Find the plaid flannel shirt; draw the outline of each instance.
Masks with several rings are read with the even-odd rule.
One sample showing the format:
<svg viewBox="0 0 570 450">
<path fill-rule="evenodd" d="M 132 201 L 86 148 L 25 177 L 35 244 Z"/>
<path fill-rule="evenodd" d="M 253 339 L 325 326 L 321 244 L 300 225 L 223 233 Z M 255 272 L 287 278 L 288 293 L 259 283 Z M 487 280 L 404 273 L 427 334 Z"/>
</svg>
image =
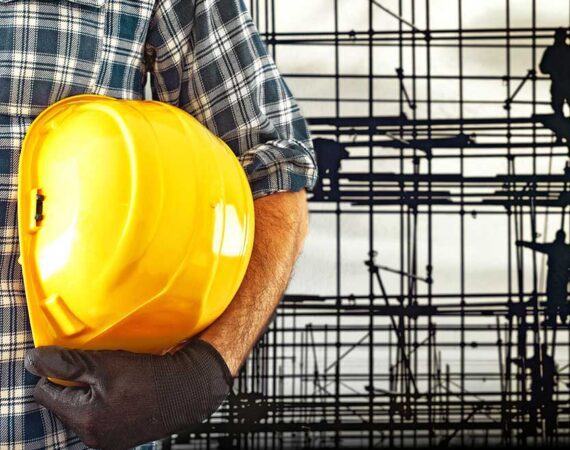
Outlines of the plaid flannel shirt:
<svg viewBox="0 0 570 450">
<path fill-rule="evenodd" d="M 18 252 L 16 201 L 18 160 L 21 143 L 29 125 L 43 109 L 62 98 L 83 93 L 101 94 L 126 99 L 143 99 L 146 74 L 150 69 L 153 98 L 183 108 L 229 144 L 242 163 L 256 198 L 279 191 L 295 191 L 313 186 L 316 179 L 316 165 L 306 125 L 296 103 L 267 52 L 242 0 L 0 0 L 0 368 L 0 448 L 86 448 L 83 444 L 48 411 L 34 402 L 31 392 L 38 379 L 25 371 L 23 362 L 25 351 L 33 346 L 27 313 Z"/>
</svg>

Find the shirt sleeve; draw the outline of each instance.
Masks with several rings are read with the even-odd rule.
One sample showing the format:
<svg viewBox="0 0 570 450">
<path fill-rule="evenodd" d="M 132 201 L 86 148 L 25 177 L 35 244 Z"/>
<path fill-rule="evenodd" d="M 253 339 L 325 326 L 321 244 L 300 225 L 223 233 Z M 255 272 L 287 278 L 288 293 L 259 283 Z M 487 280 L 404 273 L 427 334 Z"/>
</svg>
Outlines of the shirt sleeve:
<svg viewBox="0 0 570 450">
<path fill-rule="evenodd" d="M 247 175 L 255 198 L 281 191 L 298 191 L 304 188 L 311 190 L 316 183 L 317 169 L 314 151 L 306 123 L 295 100 L 268 52 L 242 0 L 158 0 L 148 34 L 146 52 L 150 63 L 146 65 L 151 72 L 153 98 L 180 107 L 195 117 L 215 134 L 225 141 L 238 157 Z"/>
</svg>

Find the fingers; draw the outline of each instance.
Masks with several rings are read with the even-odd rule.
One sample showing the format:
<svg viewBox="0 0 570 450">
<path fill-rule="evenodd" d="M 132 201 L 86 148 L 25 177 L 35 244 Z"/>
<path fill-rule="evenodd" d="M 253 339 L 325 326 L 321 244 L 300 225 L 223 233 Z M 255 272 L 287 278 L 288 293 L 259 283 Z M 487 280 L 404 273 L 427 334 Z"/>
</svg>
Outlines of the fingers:
<svg viewBox="0 0 570 450">
<path fill-rule="evenodd" d="M 90 447 L 100 447 L 94 437 L 93 431 L 97 428 L 90 413 L 89 403 L 91 398 L 90 388 L 65 387 L 53 383 L 42 377 L 34 389 L 33 394 L 37 403 L 42 405 L 50 410 L 66 427 L 74 432 Z"/>
<path fill-rule="evenodd" d="M 70 418 L 74 417 L 78 412 L 78 407 L 81 408 L 88 402 L 90 395 L 88 388 L 65 387 L 52 383 L 44 377 L 37 384 L 33 392 L 34 397 L 37 402 L 49 409 L 53 412 L 65 422 Z"/>
<path fill-rule="evenodd" d="M 90 384 L 91 380 L 88 358 L 84 352 L 76 350 L 71 350 L 53 346 L 47 347 L 40 347 L 27 351 L 25 359 L 25 368 L 30 372 L 41 377 L 48 377 L 77 382 Z"/>
</svg>

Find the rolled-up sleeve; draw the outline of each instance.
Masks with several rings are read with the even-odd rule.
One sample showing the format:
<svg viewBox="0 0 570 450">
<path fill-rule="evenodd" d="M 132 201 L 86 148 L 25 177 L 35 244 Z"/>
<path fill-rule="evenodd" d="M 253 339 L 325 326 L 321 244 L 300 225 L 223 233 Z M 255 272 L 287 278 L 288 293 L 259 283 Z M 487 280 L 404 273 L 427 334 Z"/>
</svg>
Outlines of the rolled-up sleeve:
<svg viewBox="0 0 570 450">
<path fill-rule="evenodd" d="M 295 100 L 268 52 L 242 0 L 159 0 L 151 24 L 147 41 L 147 54 L 151 62 L 153 98 L 178 106 L 190 113 L 229 145 L 241 162 L 247 175 L 255 198 L 281 191 L 298 191 L 304 188 L 311 190 L 317 179 L 317 170 L 314 152 L 306 123 Z"/>
</svg>

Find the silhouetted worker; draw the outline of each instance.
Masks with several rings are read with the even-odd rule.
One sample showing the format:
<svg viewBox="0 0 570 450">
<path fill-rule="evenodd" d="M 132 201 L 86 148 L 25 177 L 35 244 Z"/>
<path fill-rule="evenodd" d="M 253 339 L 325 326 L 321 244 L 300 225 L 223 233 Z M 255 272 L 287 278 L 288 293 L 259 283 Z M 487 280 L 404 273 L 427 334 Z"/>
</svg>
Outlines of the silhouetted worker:
<svg viewBox="0 0 570 450">
<path fill-rule="evenodd" d="M 523 367 L 524 360 L 524 367 L 531 372 L 531 399 L 529 412 L 532 424 L 536 427 L 538 423 L 538 411 L 541 410 L 547 436 L 552 436 L 557 424 L 557 406 L 554 400 L 555 387 L 557 382 L 557 372 L 554 358 L 547 353 L 547 344 L 542 344 L 540 348 L 540 355 L 536 354 L 529 358 L 517 358 L 512 360 L 516 365 Z"/>
<path fill-rule="evenodd" d="M 339 175 L 340 166 L 342 159 L 347 158 L 349 155 L 344 146 L 333 140 L 317 138 L 313 140 L 316 155 L 319 177 L 313 191 L 315 199 L 336 199 L 340 198 Z M 329 179 L 330 183 L 330 192 L 326 193 L 323 188 L 323 182 L 325 177 Z"/>
<path fill-rule="evenodd" d="M 555 31 L 555 41 L 553 45 L 547 48 L 542 58 L 540 65 L 540 70 L 545 74 L 549 74 L 552 81 L 551 89 L 552 103 L 552 107 L 556 115 L 563 116 L 563 106 L 565 101 L 570 104 L 570 48 L 567 44 L 568 29 L 560 28 Z"/>
<path fill-rule="evenodd" d="M 559 313 L 562 323 L 566 323 L 568 313 L 567 298 L 568 272 L 570 268 L 570 245 L 565 244 L 566 234 L 563 230 L 558 230 L 554 242 L 544 244 L 521 241 L 517 241 L 515 245 L 525 247 L 548 255 L 548 264 L 547 287 L 546 292 L 547 296 L 546 309 L 546 323 L 553 326 L 556 322 L 556 317 Z"/>
</svg>

